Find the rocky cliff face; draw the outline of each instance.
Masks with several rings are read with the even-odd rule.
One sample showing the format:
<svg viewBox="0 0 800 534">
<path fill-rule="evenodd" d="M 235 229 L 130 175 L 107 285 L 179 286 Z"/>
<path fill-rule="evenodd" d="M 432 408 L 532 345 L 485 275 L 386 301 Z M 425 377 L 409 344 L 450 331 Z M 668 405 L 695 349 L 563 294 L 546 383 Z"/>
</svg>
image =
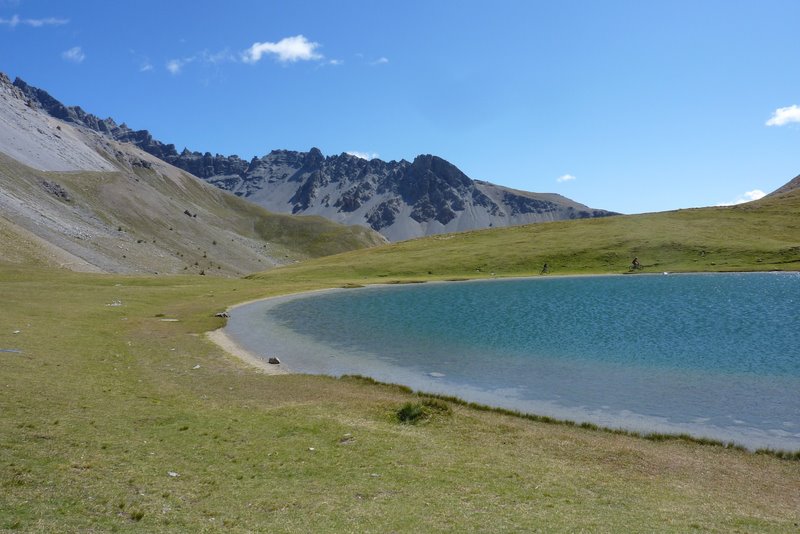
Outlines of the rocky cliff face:
<svg viewBox="0 0 800 534">
<path fill-rule="evenodd" d="M 55 117 L 87 127 L 122 142 L 130 142 L 143 150 L 220 188 L 234 193 L 274 212 L 323 216 L 336 222 L 369 226 L 394 241 L 439 233 L 567 219 L 609 216 L 615 213 L 590 208 L 559 195 L 523 192 L 471 179 L 450 163 L 434 155 L 419 155 L 413 162 L 399 161 L 364 160 L 347 154 L 325 157 L 317 147 L 307 152 L 275 150 L 260 158 L 254 157 L 249 162 L 236 156 L 194 152 L 185 149 L 179 153 L 174 145 L 161 143 L 145 130 L 134 131 L 110 118 L 100 119 L 76 107 L 66 107 L 44 91 L 30 86 L 18 78 L 13 83 L 35 105 Z"/>
</svg>

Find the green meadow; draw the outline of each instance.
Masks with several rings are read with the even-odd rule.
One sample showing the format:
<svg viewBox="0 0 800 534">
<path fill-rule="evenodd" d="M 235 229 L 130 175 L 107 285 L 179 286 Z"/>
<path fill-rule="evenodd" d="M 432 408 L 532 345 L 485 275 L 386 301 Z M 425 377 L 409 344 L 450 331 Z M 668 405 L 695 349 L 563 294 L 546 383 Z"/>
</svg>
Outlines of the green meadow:
<svg viewBox="0 0 800 534">
<path fill-rule="evenodd" d="M 0 268 L 0 530 L 51 532 L 163 531 L 300 532 L 584 531 L 601 532 L 637 531 L 790 532 L 800 529 L 800 461 L 674 437 L 658 440 L 526 418 L 417 394 L 404 388 L 357 378 L 264 374 L 226 353 L 203 336 L 225 324 L 213 314 L 242 301 L 323 287 L 499 276 L 537 275 L 546 262 L 552 275 L 627 272 L 634 255 L 647 271 L 800 270 L 800 196 L 790 194 L 748 205 L 547 224 L 433 237 L 321 258 L 239 279 L 192 276 L 138 277 L 71 273 L 5 262 Z"/>
<path fill-rule="evenodd" d="M 549 223 L 442 235 L 402 242 L 388 247 L 365 249 L 308 261 L 283 269 L 265 272 L 251 277 L 267 280 L 279 280 L 344 282 L 356 280 L 375 281 L 397 281 L 539 275 L 546 262 L 551 275 L 629 273 L 633 258 L 638 258 L 643 268 L 636 273 L 800 270 L 800 195 L 794 192 L 743 205 Z"/>
</svg>

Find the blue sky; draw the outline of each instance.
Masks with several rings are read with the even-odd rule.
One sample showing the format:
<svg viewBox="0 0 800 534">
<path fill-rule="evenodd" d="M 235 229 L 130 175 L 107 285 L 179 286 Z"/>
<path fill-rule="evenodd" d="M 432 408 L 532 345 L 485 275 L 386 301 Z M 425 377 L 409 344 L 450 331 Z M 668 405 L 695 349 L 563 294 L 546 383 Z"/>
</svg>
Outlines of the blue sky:
<svg viewBox="0 0 800 534">
<path fill-rule="evenodd" d="M 529 191 L 556 192 L 594 207 L 632 213 L 721 204 L 745 199 L 753 191 L 770 192 L 800 173 L 800 42 L 797 38 L 800 1 L 675 0 L 665 1 L 421 1 L 163 2 L 0 0 L 0 71 L 44 89 L 63 102 L 150 132 L 158 139 L 195 150 L 252 158 L 278 148 L 306 150 L 315 145 L 327 155 L 352 152 L 399 160 L 430 152 L 450 161 L 471 177 Z"/>
</svg>

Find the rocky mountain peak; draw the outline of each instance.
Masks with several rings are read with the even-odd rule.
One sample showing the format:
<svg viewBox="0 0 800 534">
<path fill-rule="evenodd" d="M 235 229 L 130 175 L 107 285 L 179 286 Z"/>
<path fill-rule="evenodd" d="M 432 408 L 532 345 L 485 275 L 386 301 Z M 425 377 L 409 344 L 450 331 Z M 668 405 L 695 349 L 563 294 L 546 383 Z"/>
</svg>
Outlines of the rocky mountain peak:
<svg viewBox="0 0 800 534">
<path fill-rule="evenodd" d="M 336 222 L 366 225 L 382 233 L 391 240 L 399 240 L 426 235 L 494 226 L 505 226 L 569 218 L 606 216 L 613 213 L 592 209 L 557 195 L 519 192 L 486 182 L 475 182 L 447 160 L 430 154 L 418 155 L 411 163 L 405 160 L 387 162 L 376 158 L 368 160 L 347 154 L 326 157 L 318 147 L 312 147 L 308 152 L 273 150 L 263 157 L 254 157 L 248 161 L 238 157 L 184 150 L 178 154 L 174 145 L 155 140 L 147 130 L 132 130 L 124 123 L 118 126 L 111 118 L 101 119 L 76 107 L 66 107 L 44 91 L 31 86 L 18 78 L 13 83 L 31 102 L 57 118 L 89 128 L 119 141 L 132 143 L 143 150 L 216 186 L 246 198 L 274 212 L 324 216 Z"/>
<path fill-rule="evenodd" d="M 304 160 L 303 167 L 307 169 L 318 169 L 325 161 L 325 157 L 322 153 L 320 149 L 313 147 L 308 152 L 304 154 Z"/>
<path fill-rule="evenodd" d="M 421 155 L 416 157 L 411 165 L 411 172 L 415 175 L 420 176 L 431 175 L 443 180 L 449 185 L 453 187 L 468 187 L 472 184 L 472 180 L 451 163 L 439 157 L 431 155 Z"/>
</svg>

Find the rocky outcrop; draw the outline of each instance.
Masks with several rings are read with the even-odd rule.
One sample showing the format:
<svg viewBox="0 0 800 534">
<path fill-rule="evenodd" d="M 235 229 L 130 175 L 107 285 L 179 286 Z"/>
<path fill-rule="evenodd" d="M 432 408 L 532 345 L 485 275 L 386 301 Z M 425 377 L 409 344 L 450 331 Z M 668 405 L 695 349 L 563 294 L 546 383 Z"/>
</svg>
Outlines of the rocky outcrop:
<svg viewBox="0 0 800 534">
<path fill-rule="evenodd" d="M 118 141 L 131 143 L 154 156 L 226 190 L 275 212 L 308 215 L 320 215 L 340 223 L 366 225 L 395 241 L 439 233 L 567 219 L 609 216 L 611 212 L 589 208 L 559 195 L 523 192 L 471 179 L 451 163 L 432 155 L 419 155 L 413 162 L 368 160 L 345 154 L 325 157 L 317 147 L 305 152 L 275 150 L 264 156 L 246 161 L 235 155 L 228 156 L 184 150 L 178 152 L 173 144 L 161 143 L 145 130 L 133 130 L 123 123 L 119 125 L 111 118 L 101 119 L 76 107 L 66 107 L 44 91 L 33 87 L 18 78 L 13 83 L 28 99 L 54 117 L 92 129 Z"/>
</svg>

